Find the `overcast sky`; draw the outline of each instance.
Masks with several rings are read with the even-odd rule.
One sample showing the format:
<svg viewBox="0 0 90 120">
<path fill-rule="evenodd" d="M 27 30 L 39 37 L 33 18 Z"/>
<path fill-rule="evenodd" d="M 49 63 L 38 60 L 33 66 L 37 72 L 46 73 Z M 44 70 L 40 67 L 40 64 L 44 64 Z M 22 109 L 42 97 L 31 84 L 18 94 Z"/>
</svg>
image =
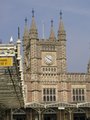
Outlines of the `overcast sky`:
<svg viewBox="0 0 90 120">
<path fill-rule="evenodd" d="M 54 22 L 54 30 L 57 37 L 57 33 L 59 21 L 59 14 L 61 9 L 63 13 L 63 19 L 66 32 L 67 36 L 67 61 L 68 71 L 71 72 L 86 72 L 87 70 L 87 64 L 89 60 L 90 56 L 90 0 L 0 0 L 0 41 L 1 39 L 3 43 L 8 43 L 11 36 L 13 36 L 14 42 L 16 41 L 17 37 L 17 30 L 18 26 L 20 26 L 21 34 L 21 38 L 22 38 L 24 26 L 24 20 L 26 16 L 28 20 L 28 27 L 30 28 L 31 19 L 32 15 L 32 9 L 36 10 L 35 11 L 35 18 L 39 34 L 39 37 L 42 38 L 42 28 L 44 22 L 45 28 L 45 38 L 47 38 L 49 37 L 50 29 L 50 22 L 52 18 Z"/>
</svg>

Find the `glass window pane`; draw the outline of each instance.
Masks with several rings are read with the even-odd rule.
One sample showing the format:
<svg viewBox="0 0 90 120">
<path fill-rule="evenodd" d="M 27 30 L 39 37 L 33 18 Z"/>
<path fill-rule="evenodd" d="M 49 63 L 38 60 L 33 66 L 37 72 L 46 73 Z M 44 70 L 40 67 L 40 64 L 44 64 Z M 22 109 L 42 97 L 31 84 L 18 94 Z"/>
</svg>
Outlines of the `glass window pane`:
<svg viewBox="0 0 90 120">
<path fill-rule="evenodd" d="M 50 101 L 52 101 L 52 96 L 50 96 Z"/>
<path fill-rule="evenodd" d="M 78 89 L 76 89 L 76 95 L 78 95 Z"/>
<path fill-rule="evenodd" d="M 43 101 L 46 101 L 46 96 L 43 96 Z"/>
<path fill-rule="evenodd" d="M 84 89 L 82 89 L 82 94 L 84 94 Z"/>
<path fill-rule="evenodd" d="M 56 96 L 53 96 L 53 101 L 56 101 Z"/>
<path fill-rule="evenodd" d="M 79 94 L 81 94 L 81 89 L 79 89 Z"/>
<path fill-rule="evenodd" d="M 53 94 L 55 94 L 55 89 L 53 89 Z"/>
<path fill-rule="evenodd" d="M 52 94 L 52 89 L 50 89 L 50 94 Z"/>
<path fill-rule="evenodd" d="M 47 94 L 49 94 L 49 89 L 47 89 Z"/>
<path fill-rule="evenodd" d="M 85 99 L 83 95 L 82 97 L 82 101 L 86 100 Z"/>
<path fill-rule="evenodd" d="M 73 101 L 75 101 L 75 96 L 73 96 Z"/>
<path fill-rule="evenodd" d="M 43 94 L 45 94 L 45 89 L 43 89 Z"/>
<path fill-rule="evenodd" d="M 78 101 L 78 96 L 76 96 L 76 101 Z"/>
<path fill-rule="evenodd" d="M 79 96 L 79 101 L 81 101 L 81 96 Z"/>
<path fill-rule="evenodd" d="M 75 89 L 73 89 L 73 95 L 75 95 Z"/>
<path fill-rule="evenodd" d="M 49 101 L 49 96 L 47 96 L 47 101 Z"/>
</svg>

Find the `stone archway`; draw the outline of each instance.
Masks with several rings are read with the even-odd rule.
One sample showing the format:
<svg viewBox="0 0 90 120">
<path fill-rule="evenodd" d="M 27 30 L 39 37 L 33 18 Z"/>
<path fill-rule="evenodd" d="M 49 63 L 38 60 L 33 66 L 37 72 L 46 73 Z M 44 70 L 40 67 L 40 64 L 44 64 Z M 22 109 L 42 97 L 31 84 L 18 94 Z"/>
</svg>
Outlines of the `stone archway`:
<svg viewBox="0 0 90 120">
<path fill-rule="evenodd" d="M 57 120 L 57 115 L 55 110 L 51 109 L 48 109 L 44 111 L 43 114 L 43 120 Z"/>
<path fill-rule="evenodd" d="M 73 120 L 86 120 L 86 114 L 84 110 L 79 108 L 77 110 L 76 108 L 73 112 Z"/>
<path fill-rule="evenodd" d="M 13 120 L 26 120 L 26 114 L 24 110 L 22 109 L 16 109 L 14 110 L 12 116 L 13 114 Z"/>
</svg>

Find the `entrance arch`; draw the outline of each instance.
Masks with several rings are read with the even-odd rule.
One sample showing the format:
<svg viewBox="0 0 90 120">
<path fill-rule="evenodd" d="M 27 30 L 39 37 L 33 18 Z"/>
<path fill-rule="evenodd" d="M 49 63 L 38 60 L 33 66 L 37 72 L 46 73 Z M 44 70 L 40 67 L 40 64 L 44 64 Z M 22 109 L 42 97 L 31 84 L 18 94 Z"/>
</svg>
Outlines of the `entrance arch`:
<svg viewBox="0 0 90 120">
<path fill-rule="evenodd" d="M 86 120 L 86 114 L 84 110 L 79 108 L 77 110 L 76 108 L 73 112 L 73 120 Z"/>
<path fill-rule="evenodd" d="M 12 116 L 13 114 L 13 119 L 16 120 L 26 120 L 26 114 L 24 110 L 20 109 L 16 109 L 14 110 Z"/>
<path fill-rule="evenodd" d="M 57 115 L 55 110 L 51 109 L 48 109 L 44 111 L 43 114 L 43 119 L 46 120 L 57 120 Z"/>
</svg>

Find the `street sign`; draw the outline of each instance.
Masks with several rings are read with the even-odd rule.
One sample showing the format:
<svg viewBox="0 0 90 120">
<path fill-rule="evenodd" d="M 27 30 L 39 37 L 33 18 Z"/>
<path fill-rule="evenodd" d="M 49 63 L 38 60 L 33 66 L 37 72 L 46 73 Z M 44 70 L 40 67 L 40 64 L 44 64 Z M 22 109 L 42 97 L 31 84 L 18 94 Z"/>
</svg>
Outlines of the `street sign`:
<svg viewBox="0 0 90 120">
<path fill-rule="evenodd" d="M 13 57 L 0 57 L 0 66 L 3 67 L 13 66 Z"/>
</svg>

